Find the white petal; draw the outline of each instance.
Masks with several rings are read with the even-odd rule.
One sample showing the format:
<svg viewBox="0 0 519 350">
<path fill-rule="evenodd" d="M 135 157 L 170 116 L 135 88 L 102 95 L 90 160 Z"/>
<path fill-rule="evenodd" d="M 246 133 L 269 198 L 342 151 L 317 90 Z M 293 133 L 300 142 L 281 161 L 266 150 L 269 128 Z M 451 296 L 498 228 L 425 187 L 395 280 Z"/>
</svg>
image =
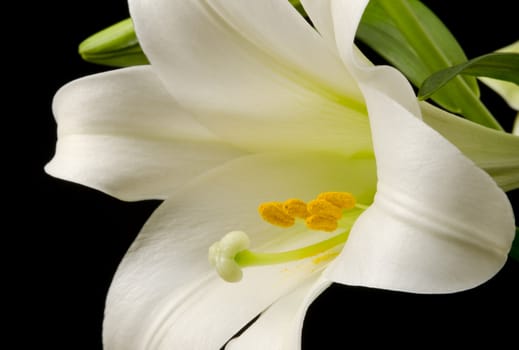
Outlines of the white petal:
<svg viewBox="0 0 519 350">
<path fill-rule="evenodd" d="M 318 31 L 327 43 L 335 50 L 337 49 L 335 43 L 335 34 L 331 10 L 331 0 L 321 0 L 317 1 L 313 0 L 301 0 L 301 3 L 309 16 L 313 24 Z"/>
<path fill-rule="evenodd" d="M 106 349 L 154 349 L 158 350 L 179 349 L 218 349 L 244 326 L 281 296 L 290 292 L 300 284 L 317 273 L 310 270 L 311 262 L 303 269 L 293 263 L 281 265 L 249 269 L 243 279 L 238 283 L 228 283 L 222 280 L 212 271 L 185 285 L 171 291 L 167 298 L 155 299 L 166 287 L 164 283 L 160 284 L 156 283 L 148 288 L 137 288 L 127 291 L 135 295 L 130 299 L 121 295 L 113 294 L 107 305 L 108 311 L 105 317 L 104 330 L 104 344 Z M 160 266 L 161 271 L 170 273 L 161 277 L 174 279 L 178 270 L 174 267 Z M 114 313 L 114 308 L 122 308 L 126 313 Z M 129 322 L 132 322 L 133 329 L 127 329 Z M 119 281 L 119 287 L 123 287 L 122 283 L 130 281 Z"/>
<path fill-rule="evenodd" d="M 483 77 L 481 77 L 478 79 L 491 88 L 503 98 L 508 104 L 512 108 L 519 111 L 519 85 L 512 82 Z"/>
<path fill-rule="evenodd" d="M 463 152 L 463 154 L 476 163 L 476 165 L 486 171 L 503 190 L 508 191 L 519 187 L 519 137 L 506 133 L 487 128 L 444 111 L 430 104 L 423 102 L 421 104 L 423 120 Z"/>
<path fill-rule="evenodd" d="M 356 222 L 349 239 L 340 256 L 331 264 L 325 276 L 342 283 L 421 293 L 442 293 L 459 291 L 477 286 L 492 277 L 504 264 L 513 239 L 515 229 L 513 211 L 506 196 L 489 176 L 463 156 L 461 152 L 418 118 L 420 114 L 411 106 L 414 96 L 405 78 L 390 67 L 356 67 L 351 38 L 348 34 L 349 27 L 358 23 L 363 8 L 353 9 L 351 2 L 336 1 L 334 11 L 336 33 L 346 33 L 343 40 L 338 42 L 344 60 L 354 67 L 368 106 L 377 162 L 378 184 L 375 202 Z M 402 93 L 394 94 L 395 87 Z"/>
<path fill-rule="evenodd" d="M 301 350 L 301 334 L 305 314 L 311 302 L 329 286 L 331 282 L 322 278 L 311 279 L 302 284 L 293 292 L 284 296 L 267 309 L 250 327 L 238 337 L 234 339 L 226 346 L 225 350 L 262 350 L 266 349 L 273 350 Z"/>
<path fill-rule="evenodd" d="M 53 176 L 87 185 L 126 200 L 154 198 L 163 198 L 187 180 L 209 169 L 244 153 L 218 139 L 195 121 L 177 105 L 148 67 L 137 67 L 108 72 L 76 80 L 61 88 L 55 96 L 53 107 L 58 126 L 58 141 L 54 158 L 46 167 L 46 171 Z"/>
<path fill-rule="evenodd" d="M 243 280 L 237 284 L 229 284 L 220 280 L 207 261 L 208 247 L 229 231 L 239 229 L 249 233 L 253 249 L 267 250 L 269 241 L 276 250 L 306 244 L 329 234 L 317 232 L 294 234 L 294 230 L 274 228 L 260 219 L 257 210 L 258 204 L 266 200 L 282 200 L 292 197 L 310 199 L 320 192 L 331 189 L 341 190 L 352 189 L 360 201 L 370 202 L 376 180 L 373 159 L 350 159 L 330 154 L 271 154 L 245 157 L 231 162 L 196 179 L 161 205 L 145 226 L 121 264 L 112 284 L 107 300 L 104 338 L 106 349 L 144 349 L 148 343 L 154 349 L 186 348 L 180 345 L 190 342 L 192 348 L 215 349 L 278 298 L 294 289 L 301 282 L 320 270 L 324 262 L 302 261 L 284 265 L 245 269 Z"/>
<path fill-rule="evenodd" d="M 512 210 L 506 196 L 489 177 L 464 157 L 461 153 L 432 130 L 426 127 L 395 103 L 393 112 L 388 97 L 373 90 L 369 95 L 377 99 L 379 106 L 370 104 L 373 113 L 372 128 L 374 135 L 379 180 L 375 202 L 357 221 L 341 255 L 331 268 L 328 277 L 346 284 L 356 284 L 380 288 L 425 293 L 441 293 L 458 291 L 475 287 L 492 277 L 504 264 L 514 236 L 514 219 Z"/>
<path fill-rule="evenodd" d="M 235 144 L 253 151 L 285 149 L 299 150 L 303 149 L 334 150 L 343 149 L 350 153 L 360 149 L 370 148 L 369 129 L 362 98 L 356 85 L 338 57 L 333 53 L 315 30 L 311 28 L 288 2 L 283 0 L 205 1 L 131 0 L 130 8 L 140 42 L 154 69 L 177 100 L 196 115 L 201 122 L 216 134 Z"/>
</svg>

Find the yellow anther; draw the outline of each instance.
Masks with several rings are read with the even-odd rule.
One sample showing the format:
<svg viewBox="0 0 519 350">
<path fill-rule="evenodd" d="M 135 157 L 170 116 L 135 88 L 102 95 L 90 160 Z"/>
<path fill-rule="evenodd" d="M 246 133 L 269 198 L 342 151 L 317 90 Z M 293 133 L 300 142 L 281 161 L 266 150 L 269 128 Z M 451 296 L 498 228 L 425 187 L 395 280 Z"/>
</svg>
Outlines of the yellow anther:
<svg viewBox="0 0 519 350">
<path fill-rule="evenodd" d="M 307 226 L 311 229 L 329 231 L 334 231 L 338 226 L 337 221 L 341 219 L 343 215 L 343 210 L 347 210 L 356 207 L 360 207 L 355 198 L 351 193 L 345 192 L 324 192 L 319 194 L 317 198 L 307 203 L 299 199 L 289 199 L 283 202 L 266 202 L 260 205 L 258 209 L 260 214 L 263 219 L 271 224 L 282 227 L 289 227 L 295 224 L 296 218 L 305 219 Z"/>
<path fill-rule="evenodd" d="M 312 215 L 307 218 L 305 222 L 306 222 L 307 227 L 314 230 L 318 230 L 330 232 L 336 230 L 338 226 L 337 220 L 333 218 L 328 216 L 324 216 Z"/>
<path fill-rule="evenodd" d="M 283 203 L 279 202 L 267 202 L 261 204 L 258 209 L 259 213 L 263 219 L 271 224 L 282 227 L 289 227 L 295 224 L 295 218 L 287 214 L 283 208 Z"/>
<path fill-rule="evenodd" d="M 352 209 L 356 204 L 356 200 L 354 196 L 350 193 L 346 192 L 324 192 L 319 194 L 317 198 L 318 199 L 326 200 L 336 206 L 343 209 Z"/>
<path fill-rule="evenodd" d="M 342 209 L 328 201 L 323 199 L 316 199 L 309 202 L 307 206 L 307 209 L 311 215 L 332 218 L 336 221 L 342 217 Z"/>
<path fill-rule="evenodd" d="M 304 201 L 297 199 L 287 199 L 283 204 L 283 208 L 285 212 L 289 215 L 293 217 L 304 219 L 311 215 L 310 214 L 307 210 L 307 205 Z"/>
</svg>

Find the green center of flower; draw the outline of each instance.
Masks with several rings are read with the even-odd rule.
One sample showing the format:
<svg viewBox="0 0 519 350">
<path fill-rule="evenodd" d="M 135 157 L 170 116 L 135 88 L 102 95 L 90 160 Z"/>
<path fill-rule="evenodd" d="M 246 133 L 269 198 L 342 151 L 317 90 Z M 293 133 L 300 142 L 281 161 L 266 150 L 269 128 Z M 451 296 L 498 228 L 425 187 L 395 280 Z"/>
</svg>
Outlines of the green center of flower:
<svg viewBox="0 0 519 350">
<path fill-rule="evenodd" d="M 351 228 L 351 224 L 344 231 L 329 238 L 311 245 L 288 251 L 269 253 L 254 252 L 249 250 L 250 240 L 246 233 L 239 231 L 232 231 L 210 247 L 208 256 L 210 264 L 215 268 L 222 279 L 229 282 L 236 282 L 241 280 L 243 267 L 280 264 L 312 257 L 316 263 L 324 259 L 328 259 L 338 254 L 324 254 L 331 249 L 345 243 L 348 238 Z M 307 203 L 299 199 L 289 199 L 284 202 L 270 202 L 262 203 L 257 210 L 263 219 L 271 224 L 282 227 L 289 227 L 295 224 L 297 218 L 303 220 L 309 229 L 330 232 L 335 231 L 339 226 L 339 221 L 343 216 L 345 211 L 350 211 L 357 208 L 356 218 L 369 206 L 357 203 L 355 198 L 352 194 L 344 192 L 325 192 L 318 195 L 317 198 Z"/>
</svg>

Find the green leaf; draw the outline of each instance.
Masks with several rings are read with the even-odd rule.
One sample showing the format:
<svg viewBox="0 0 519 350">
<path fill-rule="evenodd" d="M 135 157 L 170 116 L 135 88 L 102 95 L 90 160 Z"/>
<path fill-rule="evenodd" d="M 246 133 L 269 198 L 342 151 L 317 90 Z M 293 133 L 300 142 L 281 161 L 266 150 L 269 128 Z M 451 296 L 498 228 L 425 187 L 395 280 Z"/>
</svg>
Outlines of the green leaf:
<svg viewBox="0 0 519 350">
<path fill-rule="evenodd" d="M 482 76 L 512 82 L 519 85 L 519 54 L 513 53 L 491 53 L 470 60 L 464 63 L 447 68 L 437 72 L 428 77 L 422 84 L 418 93 L 418 98 L 423 100 L 428 98 L 459 74 L 465 75 Z"/>
<path fill-rule="evenodd" d="M 467 61 L 465 54 L 453 35 L 437 16 L 422 3 L 417 0 L 371 0 L 366 9 L 357 32 L 357 38 L 363 42 L 397 68 L 418 88 L 426 78 L 435 72 Z M 471 76 L 457 76 L 434 94 L 431 98 L 439 105 L 449 111 L 460 114 L 471 120 L 486 126 L 501 130 L 501 127 L 479 99 L 479 90 L 476 79 Z"/>
<path fill-rule="evenodd" d="M 81 56 L 85 61 L 103 65 L 119 67 L 148 64 L 148 61 L 139 44 L 134 29 L 132 21 L 128 18 L 113 25 L 89 37 L 79 45 L 79 52 Z"/>
<path fill-rule="evenodd" d="M 516 227 L 516 231 L 515 238 L 512 245 L 511 249 L 509 253 L 509 256 L 517 261 L 519 261 L 519 227 Z"/>
<path fill-rule="evenodd" d="M 414 16 L 419 19 L 432 45 L 441 48 L 442 59 L 434 59 L 431 54 L 432 49 L 426 48 L 430 55 L 424 57 L 411 42 L 395 21 L 392 15 L 388 13 L 383 4 L 388 0 L 372 0 L 367 7 L 358 30 L 357 37 L 368 45 L 401 71 L 417 88 L 434 71 L 467 61 L 466 56 L 454 37 L 433 12 L 419 1 L 415 0 L 407 1 Z M 442 91 L 436 98 L 437 102 L 444 104 L 451 110 L 456 110 L 456 101 L 453 101 L 448 91 Z M 480 93 L 475 79 L 464 79 L 476 96 Z M 399 18 L 406 14 L 399 14 Z"/>
</svg>

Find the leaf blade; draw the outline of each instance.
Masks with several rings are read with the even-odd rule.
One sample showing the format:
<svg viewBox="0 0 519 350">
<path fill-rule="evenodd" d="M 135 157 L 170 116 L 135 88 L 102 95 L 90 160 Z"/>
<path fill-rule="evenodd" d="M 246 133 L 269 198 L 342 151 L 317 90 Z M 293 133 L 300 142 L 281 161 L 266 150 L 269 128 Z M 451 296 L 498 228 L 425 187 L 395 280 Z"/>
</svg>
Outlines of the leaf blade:
<svg viewBox="0 0 519 350">
<path fill-rule="evenodd" d="M 519 54 L 513 53 L 490 53 L 470 60 L 464 63 L 453 66 L 436 72 L 429 76 L 421 85 L 418 94 L 418 98 L 422 100 L 429 98 L 442 87 L 458 75 L 466 75 L 487 77 L 512 82 L 519 85 Z"/>
<path fill-rule="evenodd" d="M 430 10 L 418 0 L 371 0 L 365 11 L 357 33 L 357 38 L 383 57 L 405 75 L 411 83 L 418 88 L 427 77 L 437 71 L 467 61 L 465 54 L 454 37 L 440 19 Z M 457 76 L 440 89 L 431 99 L 444 109 L 451 112 L 456 113 L 476 123 L 498 130 L 504 130 L 480 99 L 479 94 L 479 87 L 475 77 L 469 76 Z M 365 29 L 371 26 L 372 32 Z M 377 35 L 373 35 L 373 31 L 378 31 Z"/>
<path fill-rule="evenodd" d="M 421 2 L 416 0 L 409 0 L 408 4 L 415 16 L 422 23 L 421 27 L 427 32 L 427 36 L 433 46 L 440 47 L 443 63 L 436 60 L 428 62 L 424 60 L 424 55 L 417 51 L 393 20 L 392 16 L 388 14 L 383 5 L 383 0 L 372 0 L 367 7 L 357 32 L 357 37 L 396 67 L 418 88 L 425 79 L 437 70 L 467 61 L 467 57 L 455 38 L 437 16 Z M 451 111 L 459 113 L 460 109 L 456 106 L 456 101 L 452 97 L 448 88 L 436 95 L 434 101 Z M 479 96 L 479 89 L 475 79 L 470 77 L 463 79 L 475 96 Z"/>
</svg>

